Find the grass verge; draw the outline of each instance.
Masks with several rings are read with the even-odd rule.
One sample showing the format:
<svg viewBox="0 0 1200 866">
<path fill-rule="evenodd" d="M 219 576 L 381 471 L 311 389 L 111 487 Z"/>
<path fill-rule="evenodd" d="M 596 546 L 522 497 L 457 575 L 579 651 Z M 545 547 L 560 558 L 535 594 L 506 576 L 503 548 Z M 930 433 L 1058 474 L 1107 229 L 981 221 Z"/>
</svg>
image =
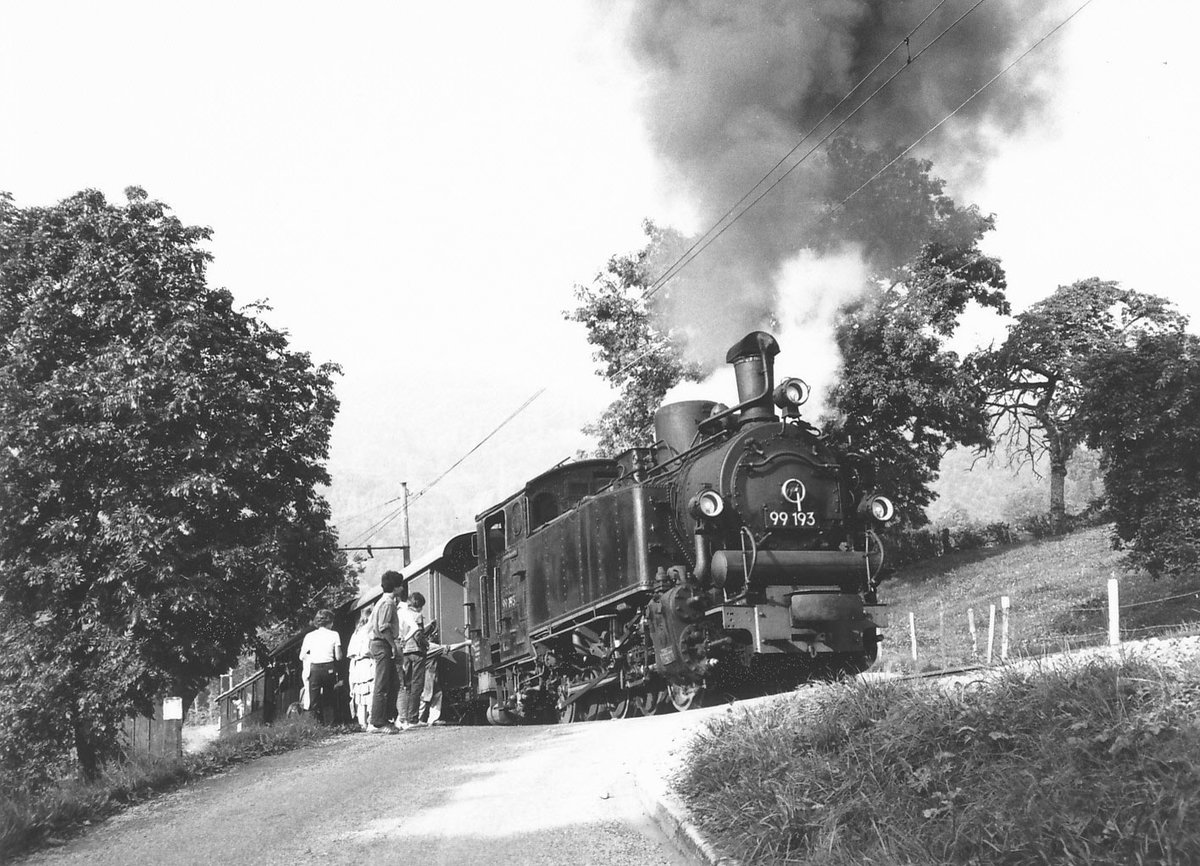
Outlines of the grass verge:
<svg viewBox="0 0 1200 866">
<path fill-rule="evenodd" d="M 1200 863 L 1200 690 L 1200 670 L 1195 657 L 1183 666 L 1130 658 L 1095 661 L 1073 669 L 1008 668 L 994 679 L 947 691 L 923 682 L 847 683 L 833 687 L 818 703 L 801 692 L 769 707 L 714 719 L 696 740 L 677 789 L 704 830 L 735 858 L 755 864 L 1057 864 Z"/>
<path fill-rule="evenodd" d="M 902 568 L 879 587 L 880 598 L 891 609 L 891 627 L 886 630 L 877 668 L 896 671 L 918 671 L 976 663 L 986 658 L 990 608 L 996 606 L 993 658 L 1000 657 L 1002 634 L 1001 596 L 1009 596 L 1009 656 L 1014 658 L 1107 643 L 1107 579 L 1119 577 L 1122 637 L 1127 640 L 1200 628 L 1200 573 L 1177 578 L 1153 579 L 1147 574 L 1123 570 L 1123 553 L 1111 547 L 1111 525 L 1085 529 L 1066 535 L 993 548 L 951 553 Z M 911 655 L 910 611 L 913 615 L 917 640 L 917 659 Z M 973 639 L 968 629 L 968 610 L 973 611 L 976 633 Z"/>
<path fill-rule="evenodd" d="M 140 760 L 108 766 L 96 781 L 88 783 L 72 778 L 50 788 L 34 792 L 7 792 L 0 800 L 0 863 L 40 843 L 54 843 L 75 830 L 108 816 L 121 809 L 194 779 L 211 775 L 231 766 L 265 756 L 282 753 L 322 740 L 330 735 L 330 730 L 305 718 L 267 727 L 256 727 L 216 739 L 198 752 L 186 754 L 179 760 Z"/>
</svg>

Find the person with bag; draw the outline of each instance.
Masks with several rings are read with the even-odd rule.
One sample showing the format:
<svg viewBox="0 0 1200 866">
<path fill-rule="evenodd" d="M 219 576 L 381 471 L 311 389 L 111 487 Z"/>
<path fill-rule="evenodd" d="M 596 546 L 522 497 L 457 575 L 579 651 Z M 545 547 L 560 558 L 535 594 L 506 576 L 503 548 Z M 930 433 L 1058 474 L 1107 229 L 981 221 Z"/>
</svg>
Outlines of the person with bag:
<svg viewBox="0 0 1200 866">
<path fill-rule="evenodd" d="M 419 592 L 413 592 L 409 596 L 407 605 L 400 612 L 400 632 L 399 641 L 402 653 L 400 666 L 401 698 L 399 716 L 400 730 L 406 730 L 418 724 L 421 694 L 425 683 L 425 657 L 429 642 L 422 613 L 426 598 Z"/>
</svg>

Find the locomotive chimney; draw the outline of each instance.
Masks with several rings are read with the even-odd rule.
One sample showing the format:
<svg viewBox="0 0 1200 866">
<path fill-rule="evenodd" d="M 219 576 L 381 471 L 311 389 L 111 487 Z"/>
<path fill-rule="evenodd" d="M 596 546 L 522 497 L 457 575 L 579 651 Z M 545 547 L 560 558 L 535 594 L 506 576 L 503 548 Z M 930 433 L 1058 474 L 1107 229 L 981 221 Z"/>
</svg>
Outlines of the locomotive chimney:
<svg viewBox="0 0 1200 866">
<path fill-rule="evenodd" d="M 762 331 L 756 331 L 749 334 L 729 349 L 726 362 L 734 365 L 740 411 L 740 423 L 776 419 L 772 398 L 774 383 L 774 359 L 781 349 L 774 337 Z"/>
</svg>

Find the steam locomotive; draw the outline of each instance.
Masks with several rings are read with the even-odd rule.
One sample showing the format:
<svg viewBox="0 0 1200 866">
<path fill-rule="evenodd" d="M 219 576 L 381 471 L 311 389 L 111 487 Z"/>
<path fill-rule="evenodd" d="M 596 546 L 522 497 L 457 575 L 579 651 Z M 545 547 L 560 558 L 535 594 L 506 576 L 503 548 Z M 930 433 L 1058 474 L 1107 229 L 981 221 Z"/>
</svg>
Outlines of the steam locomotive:
<svg viewBox="0 0 1200 866">
<path fill-rule="evenodd" d="M 862 483 L 867 470 L 852 454 L 836 453 L 798 413 L 809 394 L 805 382 L 789 377 L 775 384 L 774 361 L 780 346 L 770 334 L 754 331 L 732 346 L 725 360 L 734 367 L 739 402 L 732 408 L 704 400 L 665 404 L 655 415 L 656 445 L 631 449 L 613 459 L 591 459 L 554 467 L 479 516 L 471 543 L 476 565 L 465 573 L 465 629 L 470 641 L 473 690 L 492 724 L 555 720 L 562 722 L 689 709 L 716 695 L 787 687 L 817 674 L 865 670 L 875 661 L 886 612 L 875 592 L 884 552 L 874 529 L 891 519 L 894 505 Z"/>
</svg>

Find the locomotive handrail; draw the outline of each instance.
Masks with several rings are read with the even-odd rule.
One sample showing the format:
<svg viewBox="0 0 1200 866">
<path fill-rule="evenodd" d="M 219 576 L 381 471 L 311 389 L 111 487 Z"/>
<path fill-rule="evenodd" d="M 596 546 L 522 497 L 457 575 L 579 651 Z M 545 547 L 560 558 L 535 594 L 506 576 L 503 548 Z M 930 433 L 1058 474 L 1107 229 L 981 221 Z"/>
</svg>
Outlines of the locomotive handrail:
<svg viewBox="0 0 1200 866">
<path fill-rule="evenodd" d="M 699 443 L 680 453 L 653 467 L 646 472 L 647 480 L 652 477 L 664 471 L 674 463 L 702 449 L 722 437 L 723 433 L 717 433 L 703 440 Z"/>
</svg>

